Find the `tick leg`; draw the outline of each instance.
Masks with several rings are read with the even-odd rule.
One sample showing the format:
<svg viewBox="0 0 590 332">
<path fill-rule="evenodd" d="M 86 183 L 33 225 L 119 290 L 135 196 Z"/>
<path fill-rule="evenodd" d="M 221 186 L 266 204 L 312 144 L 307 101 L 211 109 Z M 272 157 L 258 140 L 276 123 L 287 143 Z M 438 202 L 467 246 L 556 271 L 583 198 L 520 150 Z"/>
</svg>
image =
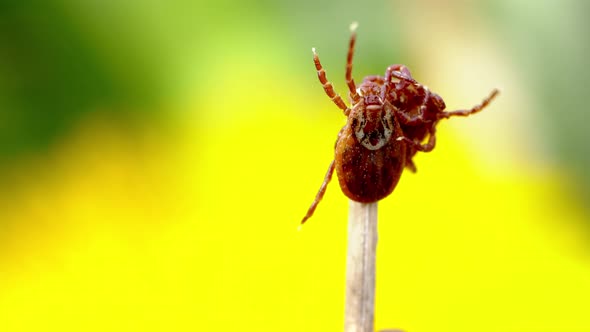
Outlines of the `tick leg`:
<svg viewBox="0 0 590 332">
<path fill-rule="evenodd" d="M 386 77 L 387 78 L 388 74 L 391 80 L 391 76 L 398 77 L 396 78 L 402 79 L 406 79 L 412 81 L 414 81 L 409 70 L 405 65 L 400 64 L 396 64 L 394 65 L 390 65 L 386 70 L 385 78 Z M 401 74 L 394 74 L 394 72 L 398 72 Z"/>
<path fill-rule="evenodd" d="M 313 202 L 308 210 L 308 211 L 304 218 L 302 219 L 301 224 L 304 224 L 313 214 L 317 206 L 322 199 L 326 191 L 327 186 L 331 179 L 334 171 L 335 169 L 335 161 L 333 160 L 330 165 L 326 174 L 323 182 Z"/>
<path fill-rule="evenodd" d="M 498 89 L 494 89 L 487 98 L 484 99 L 480 104 L 475 106 L 471 109 L 467 110 L 459 110 L 448 112 L 444 112 L 440 113 L 439 118 L 448 118 L 454 116 L 468 116 L 472 114 L 476 113 L 482 110 L 491 103 L 492 100 L 499 94 L 499 90 Z"/>
<path fill-rule="evenodd" d="M 351 35 L 349 43 L 349 47 L 347 56 L 346 73 L 346 80 L 349 90 L 351 98 L 354 104 L 359 101 L 359 95 L 357 94 L 356 87 L 354 80 L 352 77 L 352 69 L 353 65 L 352 60 L 353 60 L 354 48 L 356 40 L 356 29 L 358 25 L 355 21 L 350 25 Z"/>
<path fill-rule="evenodd" d="M 399 141 L 403 141 L 408 144 L 408 147 L 410 147 L 422 152 L 429 152 L 433 150 L 435 146 L 436 142 L 435 127 L 433 126 L 430 131 L 429 135 L 429 139 L 427 143 L 423 145 L 418 142 L 411 140 L 407 137 L 401 136 L 396 139 Z"/>
<path fill-rule="evenodd" d="M 385 97 L 389 91 L 389 87 L 392 76 L 401 80 L 405 80 L 409 81 L 413 83 L 417 83 L 412 77 L 408 68 L 405 65 L 397 64 L 396 65 L 392 65 L 387 68 L 385 74 L 384 81 L 385 81 L 382 87 L 381 95 L 381 99 L 385 101 Z"/>
<path fill-rule="evenodd" d="M 326 93 L 331 99 L 340 109 L 344 111 L 344 114 L 347 115 L 350 113 L 350 108 L 348 108 L 342 99 L 339 95 L 335 93 L 334 89 L 332 84 L 327 80 L 325 71 L 322 66 L 319 57 L 316 52 L 314 47 L 312 48 L 313 56 L 314 63 L 317 70 L 317 73 L 319 80 L 323 87 Z"/>
<path fill-rule="evenodd" d="M 424 121 L 423 119 L 423 115 L 425 106 L 420 106 L 420 110 L 419 114 L 415 115 L 408 114 L 410 113 L 401 111 L 397 113 L 401 122 L 405 125 L 415 125 L 420 123 Z"/>
<path fill-rule="evenodd" d="M 424 111 L 425 113 L 427 103 L 431 96 L 429 89 L 424 89 L 425 93 L 421 105 L 417 107 L 419 107 L 419 112 L 415 115 L 411 115 L 410 112 L 400 111 L 399 110 L 396 112 L 401 122 L 405 125 L 415 125 L 424 122 Z"/>
<path fill-rule="evenodd" d="M 413 173 L 416 173 L 417 169 L 414 162 L 413 163 L 412 157 L 408 156 L 406 156 L 406 162 L 405 166 Z"/>
</svg>

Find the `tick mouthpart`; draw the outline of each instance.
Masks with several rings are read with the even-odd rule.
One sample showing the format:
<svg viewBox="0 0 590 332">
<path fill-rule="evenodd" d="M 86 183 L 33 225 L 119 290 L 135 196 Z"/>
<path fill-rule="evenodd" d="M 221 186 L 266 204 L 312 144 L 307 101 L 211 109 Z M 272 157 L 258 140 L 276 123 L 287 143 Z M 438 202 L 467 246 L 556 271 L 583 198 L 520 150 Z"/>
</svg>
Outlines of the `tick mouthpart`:
<svg viewBox="0 0 590 332">
<path fill-rule="evenodd" d="M 373 93 L 368 93 L 363 96 L 364 98 L 364 102 L 367 107 L 372 106 L 377 106 L 381 107 L 383 104 L 383 102 L 379 96 Z"/>
<path fill-rule="evenodd" d="M 372 104 L 373 105 L 369 105 L 365 106 L 368 111 L 374 110 L 378 110 L 382 109 L 383 106 L 382 105 L 378 105 Z"/>
</svg>

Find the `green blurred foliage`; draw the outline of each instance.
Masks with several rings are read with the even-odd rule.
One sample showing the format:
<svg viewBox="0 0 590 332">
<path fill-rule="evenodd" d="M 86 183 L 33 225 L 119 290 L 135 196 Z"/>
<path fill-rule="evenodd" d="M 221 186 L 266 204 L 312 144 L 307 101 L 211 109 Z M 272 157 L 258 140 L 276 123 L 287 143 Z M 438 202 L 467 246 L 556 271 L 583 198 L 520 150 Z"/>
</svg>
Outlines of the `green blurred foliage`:
<svg viewBox="0 0 590 332">
<path fill-rule="evenodd" d="M 590 44 L 587 39 L 590 28 L 590 2 L 582 0 L 547 0 L 539 2 L 523 0 L 519 1 L 504 0 L 500 1 L 487 1 L 486 8 L 499 38 L 506 42 L 507 50 L 519 64 L 535 99 L 539 119 L 543 126 L 543 142 L 549 145 L 549 149 L 565 170 L 572 170 L 581 181 L 577 184 L 585 202 L 590 204 L 590 176 L 587 171 L 590 167 L 590 130 L 587 119 L 590 108 L 586 99 L 590 78 Z"/>
<path fill-rule="evenodd" d="M 340 31 L 354 19 L 372 19 L 376 14 L 371 8 L 336 6 L 336 2 L 316 3 L 311 1 L 295 3 L 262 1 L 245 3 L 229 1 L 203 2 L 180 1 L 157 3 L 138 1 L 108 2 L 46 1 L 36 0 L 23 2 L 7 1 L 0 4 L 0 164 L 27 151 L 38 151 L 51 145 L 55 138 L 69 130 L 87 112 L 107 112 L 121 119 L 143 120 L 144 116 L 162 109 L 161 103 L 173 103 L 174 98 L 204 93 L 211 87 L 206 77 L 215 76 L 208 72 L 211 63 L 228 60 L 227 66 L 248 66 L 248 60 L 238 64 L 232 56 L 233 50 L 240 54 L 251 52 L 255 56 L 277 58 L 278 53 L 285 57 L 285 73 L 276 73 L 278 85 L 298 85 L 298 80 L 284 79 L 294 72 L 308 72 L 310 45 L 320 45 L 326 64 L 339 63 L 331 72 L 334 77 L 340 77 L 344 69 L 342 52 L 347 36 Z M 381 71 L 388 58 L 394 58 L 396 47 L 386 40 L 385 34 L 373 31 L 359 43 L 381 61 L 372 62 L 372 67 L 366 68 L 363 61 L 359 67 L 362 72 Z M 384 11 L 379 11 L 380 19 L 385 23 L 390 22 Z M 334 14 L 338 23 L 327 25 L 326 20 L 334 21 Z"/>
<path fill-rule="evenodd" d="M 18 2 L 4 2 L 0 7 L 0 158 L 10 157 L 28 150 L 47 147 L 55 136 L 68 130 L 83 113 L 97 111 L 106 111 L 114 105 L 137 105 L 157 95 L 157 81 L 151 77 L 149 68 L 142 68 L 140 61 L 126 63 L 130 66 L 125 73 L 117 72 L 101 54 L 99 47 L 93 39 L 76 25 L 65 6 L 45 1 L 34 1 Z M 137 107 L 125 107 L 129 110 Z"/>
</svg>

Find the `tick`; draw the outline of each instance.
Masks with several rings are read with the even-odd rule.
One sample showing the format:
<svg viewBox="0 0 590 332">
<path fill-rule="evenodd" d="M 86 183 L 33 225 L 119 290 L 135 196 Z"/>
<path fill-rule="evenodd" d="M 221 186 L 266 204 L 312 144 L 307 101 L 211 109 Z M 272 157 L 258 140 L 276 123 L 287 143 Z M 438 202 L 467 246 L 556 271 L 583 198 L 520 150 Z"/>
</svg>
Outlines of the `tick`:
<svg viewBox="0 0 590 332">
<path fill-rule="evenodd" d="M 367 76 L 363 82 L 368 81 L 374 82 L 379 85 L 383 85 L 387 82 L 392 85 L 384 97 L 399 110 L 400 123 L 404 136 L 403 140 L 409 143 L 406 156 L 406 167 L 412 171 L 417 171 L 412 159 L 418 151 L 429 152 L 435 147 L 436 139 L 436 126 L 441 119 L 449 118 L 455 116 L 468 116 L 482 110 L 500 93 L 496 88 L 479 104 L 468 110 L 458 110 L 450 112 L 444 112 L 446 106 L 442 98 L 437 94 L 432 92 L 425 86 L 413 79 L 408 68 L 403 65 L 393 65 L 388 68 L 385 77 L 375 76 Z M 428 137 L 427 143 L 423 145 L 415 144 L 423 141 Z"/>
<path fill-rule="evenodd" d="M 332 84 L 328 81 L 316 50 L 312 49 L 314 62 L 319 80 L 328 96 L 347 118 L 345 126 L 340 130 L 335 146 L 335 156 L 329 167 L 322 184 L 302 223 L 311 217 L 324 194 L 335 170 L 344 195 L 352 200 L 365 203 L 375 202 L 388 196 L 396 187 L 404 168 L 416 171 L 412 158 L 418 151 L 429 152 L 434 148 L 436 141 L 436 126 L 441 119 L 457 116 L 466 116 L 481 111 L 500 93 L 496 89 L 480 104 L 468 110 L 445 112 L 445 104 L 442 98 L 414 79 L 405 65 L 392 65 L 387 68 L 384 77 L 376 75 L 365 77 L 357 89 L 352 74 L 352 62 L 356 38 L 357 23 L 353 23 L 350 28 L 351 34 L 347 56 L 345 77 L 349 92 L 349 100 L 353 107 L 348 107 L 340 96 L 335 92 Z M 421 143 L 428 137 L 427 143 Z"/>
</svg>

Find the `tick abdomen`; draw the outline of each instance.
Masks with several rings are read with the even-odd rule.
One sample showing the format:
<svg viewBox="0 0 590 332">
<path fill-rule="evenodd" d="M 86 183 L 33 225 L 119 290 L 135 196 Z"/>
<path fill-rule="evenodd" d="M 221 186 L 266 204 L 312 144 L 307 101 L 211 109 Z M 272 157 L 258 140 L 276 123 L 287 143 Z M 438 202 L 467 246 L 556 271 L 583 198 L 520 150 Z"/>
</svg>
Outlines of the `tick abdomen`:
<svg viewBox="0 0 590 332">
<path fill-rule="evenodd" d="M 392 192 L 399 180 L 404 164 L 406 144 L 400 144 L 392 139 L 379 149 L 375 150 L 369 150 L 358 141 L 351 127 L 347 125 L 343 129 L 342 133 L 336 145 L 336 170 L 341 189 L 346 196 L 354 201 L 367 203 L 377 201 L 386 197 Z"/>
</svg>

